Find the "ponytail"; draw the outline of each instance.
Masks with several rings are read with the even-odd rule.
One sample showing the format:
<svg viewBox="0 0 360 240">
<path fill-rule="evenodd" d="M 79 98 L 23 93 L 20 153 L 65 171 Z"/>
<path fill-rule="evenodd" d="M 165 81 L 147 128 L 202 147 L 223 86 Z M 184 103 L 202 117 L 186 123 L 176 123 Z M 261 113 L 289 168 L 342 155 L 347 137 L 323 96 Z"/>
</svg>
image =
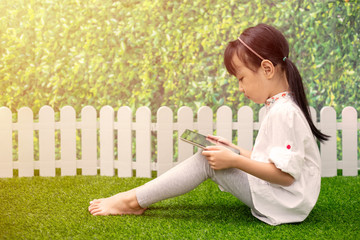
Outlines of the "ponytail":
<svg viewBox="0 0 360 240">
<path fill-rule="evenodd" d="M 302 80 L 301 76 L 297 68 L 293 62 L 291 62 L 287 57 L 285 60 L 284 58 L 287 80 L 288 78 L 289 89 L 293 96 L 295 102 L 299 107 L 303 113 L 309 125 L 314 136 L 321 142 L 327 141 L 329 138 L 329 136 L 324 134 L 317 129 L 314 124 L 311 118 L 308 102 L 306 97 Z"/>
</svg>

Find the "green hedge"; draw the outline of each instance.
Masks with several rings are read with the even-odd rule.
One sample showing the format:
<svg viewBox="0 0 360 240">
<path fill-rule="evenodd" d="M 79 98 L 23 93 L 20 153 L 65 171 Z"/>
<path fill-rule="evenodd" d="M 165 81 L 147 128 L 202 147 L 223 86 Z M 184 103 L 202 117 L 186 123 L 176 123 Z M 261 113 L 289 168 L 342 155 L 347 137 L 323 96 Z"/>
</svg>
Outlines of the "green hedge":
<svg viewBox="0 0 360 240">
<path fill-rule="evenodd" d="M 358 95 L 360 67 L 359 60 L 360 4 L 356 1 L 279 1 L 265 0 L 243 1 L 205 0 L 179 1 L 154 0 L 1 0 L 0 5 L 0 106 L 7 106 L 14 112 L 22 106 L 30 106 L 36 114 L 41 106 L 49 105 L 57 110 L 66 105 L 74 106 L 78 114 L 84 105 L 92 105 L 98 110 L 106 104 L 116 108 L 126 105 L 134 109 L 143 106 L 149 106 L 153 112 L 165 104 L 175 110 L 184 104 L 196 110 L 205 104 L 215 109 L 224 104 L 236 109 L 244 104 L 259 109 L 238 93 L 236 80 L 228 75 L 223 65 L 223 52 L 228 41 L 235 39 L 245 28 L 263 22 L 274 25 L 284 32 L 291 46 L 290 58 L 297 63 L 305 81 L 311 105 L 319 109 L 325 106 L 334 106 L 338 114 L 344 106 L 353 106 L 360 112 Z"/>
</svg>

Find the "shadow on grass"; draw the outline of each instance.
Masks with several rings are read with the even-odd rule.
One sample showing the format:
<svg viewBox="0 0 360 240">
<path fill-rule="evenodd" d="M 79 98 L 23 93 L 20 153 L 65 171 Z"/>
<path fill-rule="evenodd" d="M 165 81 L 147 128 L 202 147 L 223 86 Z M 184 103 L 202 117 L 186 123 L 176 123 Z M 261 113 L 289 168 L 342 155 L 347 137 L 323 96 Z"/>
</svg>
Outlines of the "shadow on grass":
<svg viewBox="0 0 360 240">
<path fill-rule="evenodd" d="M 185 203 L 187 204 L 156 205 L 152 206 L 144 213 L 143 217 L 156 218 L 165 218 L 186 220 L 190 220 L 195 219 L 198 221 L 215 221 L 238 222 L 243 220 L 248 221 L 252 219 L 253 217 L 251 213 L 250 208 L 243 204 L 239 203 L 238 206 L 230 205 L 225 204 L 227 203 L 205 204 L 191 204 Z"/>
</svg>

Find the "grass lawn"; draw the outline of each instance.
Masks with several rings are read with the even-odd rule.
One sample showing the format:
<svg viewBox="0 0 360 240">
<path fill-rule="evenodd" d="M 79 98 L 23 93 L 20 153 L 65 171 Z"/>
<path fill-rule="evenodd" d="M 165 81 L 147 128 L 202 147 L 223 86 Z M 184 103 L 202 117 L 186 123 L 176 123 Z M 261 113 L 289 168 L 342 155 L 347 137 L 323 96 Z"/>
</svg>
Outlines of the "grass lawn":
<svg viewBox="0 0 360 240">
<path fill-rule="evenodd" d="M 130 189 L 145 183 L 150 179 L 91 176 L 78 176 L 74 177 L 59 177 L 47 178 L 43 177 L 0 179 L 0 239 L 360 239 L 360 177 L 343 177 L 323 178 L 321 194 L 318 203 L 308 218 L 302 224 L 287 224 L 274 227 L 264 224 L 252 216 L 248 208 L 229 194 L 220 192 L 213 182 L 207 181 L 191 192 L 180 197 L 163 201 L 153 205 L 141 216 L 91 216 L 87 210 L 89 201 L 95 198 L 110 196 L 118 192 Z"/>
</svg>

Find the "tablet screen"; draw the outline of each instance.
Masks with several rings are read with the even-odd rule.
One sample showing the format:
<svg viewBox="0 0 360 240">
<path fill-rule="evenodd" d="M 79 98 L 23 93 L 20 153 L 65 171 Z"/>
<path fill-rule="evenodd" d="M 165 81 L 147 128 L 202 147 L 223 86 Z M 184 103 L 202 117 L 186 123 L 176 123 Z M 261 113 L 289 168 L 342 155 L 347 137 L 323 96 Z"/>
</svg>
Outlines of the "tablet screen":
<svg viewBox="0 0 360 240">
<path fill-rule="evenodd" d="M 185 141 L 202 148 L 204 148 L 207 146 L 209 146 L 214 145 L 214 144 L 207 140 L 205 135 L 200 134 L 195 132 L 188 129 L 186 129 L 180 138 Z"/>
</svg>

